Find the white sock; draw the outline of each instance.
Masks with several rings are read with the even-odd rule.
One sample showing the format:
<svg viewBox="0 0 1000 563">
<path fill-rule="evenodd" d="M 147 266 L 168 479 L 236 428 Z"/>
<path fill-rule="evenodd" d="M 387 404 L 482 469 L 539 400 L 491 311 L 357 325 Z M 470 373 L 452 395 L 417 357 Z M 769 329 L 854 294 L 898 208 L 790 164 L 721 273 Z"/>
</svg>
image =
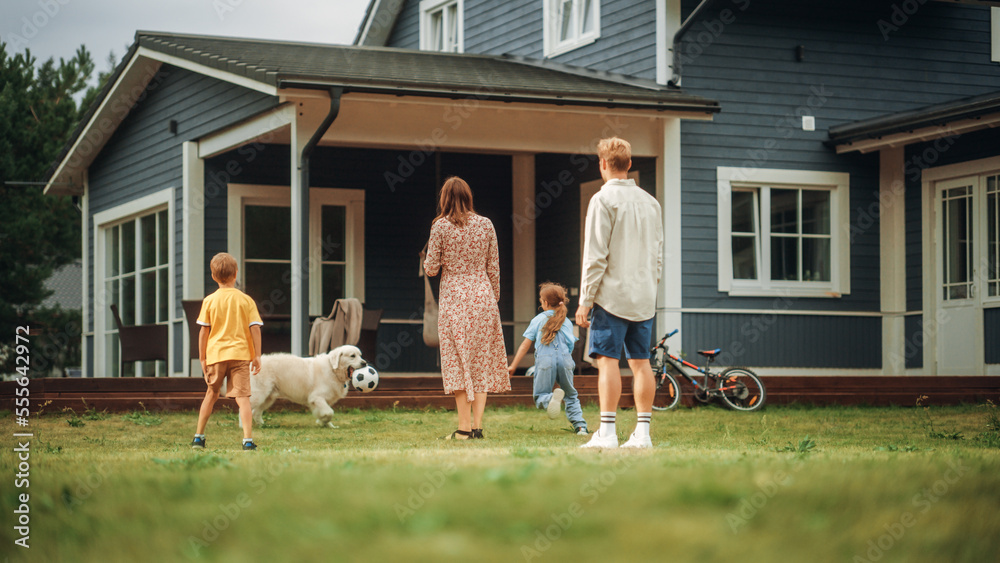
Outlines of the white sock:
<svg viewBox="0 0 1000 563">
<path fill-rule="evenodd" d="M 253 441 L 252 438 L 244 438 L 243 440 L 243 444 L 249 443 Z"/>
<path fill-rule="evenodd" d="M 634 433 L 637 437 L 644 438 L 642 437 L 649 438 L 649 433 L 651 417 L 651 412 L 639 412 L 637 415 L 637 425 Z"/>
<path fill-rule="evenodd" d="M 616 411 L 608 412 L 600 412 L 601 423 L 599 431 L 601 436 L 616 436 Z"/>
<path fill-rule="evenodd" d="M 203 439 L 205 438 L 205 434 L 195 434 L 194 436 L 195 438 L 199 438 Z"/>
</svg>

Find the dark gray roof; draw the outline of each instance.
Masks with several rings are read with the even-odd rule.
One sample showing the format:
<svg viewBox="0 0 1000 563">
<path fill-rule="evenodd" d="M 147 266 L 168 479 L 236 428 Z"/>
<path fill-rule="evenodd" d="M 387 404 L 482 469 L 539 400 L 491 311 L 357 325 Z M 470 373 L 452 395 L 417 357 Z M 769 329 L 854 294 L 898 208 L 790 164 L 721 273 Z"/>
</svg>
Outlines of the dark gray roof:
<svg viewBox="0 0 1000 563">
<path fill-rule="evenodd" d="M 965 98 L 942 104 L 933 105 L 871 119 L 857 121 L 829 128 L 830 144 L 840 145 L 868 139 L 873 139 L 897 133 L 909 132 L 927 127 L 942 126 L 957 121 L 976 118 L 1000 112 L 1000 92 L 993 92 L 988 94 Z"/>
<path fill-rule="evenodd" d="M 643 79 L 518 57 L 440 53 L 377 47 L 364 47 L 162 33 L 140 31 L 135 35 L 137 45 L 243 76 L 278 88 L 344 86 L 346 92 L 366 92 L 511 101 L 711 113 L 719 111 L 718 103 Z"/>
</svg>

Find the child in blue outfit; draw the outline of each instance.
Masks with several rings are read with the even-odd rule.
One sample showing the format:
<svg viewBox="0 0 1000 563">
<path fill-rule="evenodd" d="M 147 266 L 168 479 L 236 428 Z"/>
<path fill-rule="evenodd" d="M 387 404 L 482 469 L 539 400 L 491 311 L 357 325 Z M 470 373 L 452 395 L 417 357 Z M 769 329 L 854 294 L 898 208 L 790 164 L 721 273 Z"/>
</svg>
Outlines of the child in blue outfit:
<svg viewBox="0 0 1000 563">
<path fill-rule="evenodd" d="M 533 318 L 523 335 L 525 339 L 517 351 L 508 370 L 512 376 L 516 368 L 534 342 L 535 346 L 535 366 L 533 396 L 537 407 L 546 409 L 550 418 L 558 416 L 563 398 L 566 403 L 566 417 L 579 435 L 588 434 L 577 392 L 573 385 L 573 372 L 576 367 L 571 355 L 577 338 L 573 333 L 573 323 L 567 318 L 566 289 L 559 284 L 545 283 L 540 286 L 540 301 L 543 312 Z M 552 390 L 557 382 L 560 388 Z"/>
</svg>

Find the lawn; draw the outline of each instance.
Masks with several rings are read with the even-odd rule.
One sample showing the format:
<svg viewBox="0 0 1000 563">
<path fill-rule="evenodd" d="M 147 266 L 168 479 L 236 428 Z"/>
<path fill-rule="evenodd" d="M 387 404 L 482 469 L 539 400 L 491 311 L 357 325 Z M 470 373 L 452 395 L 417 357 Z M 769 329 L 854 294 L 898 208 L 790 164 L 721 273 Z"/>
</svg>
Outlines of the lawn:
<svg viewBox="0 0 1000 563">
<path fill-rule="evenodd" d="M 487 409 L 486 440 L 454 443 L 436 439 L 453 429 L 453 411 L 336 411 L 337 429 L 317 428 L 307 412 L 274 412 L 255 433 L 260 451 L 241 452 L 236 416 L 219 413 L 210 421 L 204 453 L 188 449 L 196 414 L 45 413 L 30 418 L 30 549 L 14 545 L 17 467 L 10 449 L 2 458 L 4 527 L 0 531 L 4 553 L 13 561 L 371 561 L 781 561 L 818 563 L 828 561 L 996 561 L 1000 550 L 1000 446 L 995 407 L 970 406 L 918 408 L 770 407 L 759 413 L 738 413 L 710 407 L 653 413 L 653 451 L 585 451 L 564 419 L 550 420 L 542 412 L 526 408 Z M 619 436 L 624 440 L 635 424 L 634 410 L 619 413 Z M 7 437 L 21 430 L 8 412 L 0 414 L 0 427 Z M 588 422 L 597 423 L 596 405 L 584 409 Z"/>
</svg>

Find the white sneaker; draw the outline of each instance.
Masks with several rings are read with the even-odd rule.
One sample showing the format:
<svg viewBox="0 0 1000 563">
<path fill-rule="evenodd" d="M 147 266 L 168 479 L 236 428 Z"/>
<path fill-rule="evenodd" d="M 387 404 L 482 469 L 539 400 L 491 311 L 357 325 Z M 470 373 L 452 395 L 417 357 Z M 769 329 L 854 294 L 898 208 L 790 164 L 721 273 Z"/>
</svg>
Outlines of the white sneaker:
<svg viewBox="0 0 1000 563">
<path fill-rule="evenodd" d="M 592 437 L 590 441 L 580 446 L 582 448 L 618 448 L 618 439 L 616 435 L 604 436 L 600 435 L 600 429 L 592 434 Z"/>
<path fill-rule="evenodd" d="M 585 427 L 579 427 L 576 432 L 576 434 L 581 436 L 585 436 L 590 435 Z"/>
<path fill-rule="evenodd" d="M 565 393 L 561 388 L 558 388 L 553 391 L 551 399 L 547 406 L 547 414 L 550 419 L 554 419 L 559 416 L 561 410 L 561 406 Z"/>
<path fill-rule="evenodd" d="M 620 447 L 624 448 L 645 449 L 653 447 L 651 440 L 648 436 L 640 437 L 633 432 L 628 440 Z"/>
</svg>

